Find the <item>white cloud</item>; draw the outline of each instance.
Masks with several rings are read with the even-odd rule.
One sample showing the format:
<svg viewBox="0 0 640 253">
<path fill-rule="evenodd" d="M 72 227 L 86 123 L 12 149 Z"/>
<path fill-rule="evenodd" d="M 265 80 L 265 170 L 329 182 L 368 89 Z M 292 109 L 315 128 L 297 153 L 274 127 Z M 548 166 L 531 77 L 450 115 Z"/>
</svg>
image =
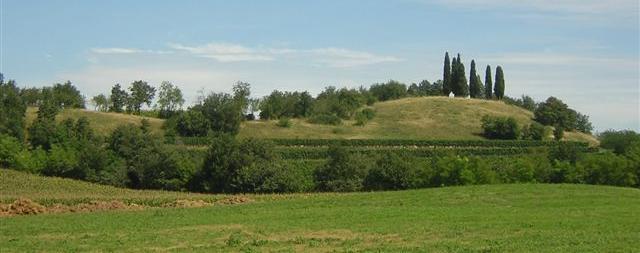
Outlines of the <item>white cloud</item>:
<svg viewBox="0 0 640 253">
<path fill-rule="evenodd" d="M 313 49 L 308 51 L 318 56 L 319 56 L 319 61 L 325 63 L 329 66 L 339 68 L 352 67 L 389 62 L 398 62 L 403 60 L 399 58 L 390 56 L 381 56 L 370 53 L 340 48 L 322 48 L 318 49 Z"/>
<path fill-rule="evenodd" d="M 197 46 L 187 46 L 175 43 L 170 43 L 169 47 L 175 50 L 186 52 L 194 56 L 213 59 L 222 62 L 243 62 L 272 61 L 280 59 L 295 60 L 301 60 L 307 62 L 312 62 L 330 67 L 339 68 L 347 68 L 381 63 L 402 61 L 402 59 L 391 56 L 385 56 L 377 55 L 373 53 L 333 47 L 309 49 L 276 48 L 258 47 L 252 48 L 236 44 L 220 43 L 213 43 Z"/>
<path fill-rule="evenodd" d="M 275 59 L 267 53 L 269 52 L 259 52 L 256 50 L 239 45 L 223 43 L 211 43 L 199 46 L 187 46 L 175 43 L 170 43 L 169 46 L 173 49 L 187 52 L 196 56 L 201 57 L 214 59 L 221 62 L 232 62 L 255 61 L 271 61 Z"/>
<path fill-rule="evenodd" d="M 95 54 L 109 55 L 128 54 L 144 54 L 142 53 L 151 54 L 167 54 L 174 53 L 171 51 L 149 50 L 146 50 L 134 48 L 119 48 L 115 47 L 117 48 L 93 48 L 89 51 Z"/>
</svg>

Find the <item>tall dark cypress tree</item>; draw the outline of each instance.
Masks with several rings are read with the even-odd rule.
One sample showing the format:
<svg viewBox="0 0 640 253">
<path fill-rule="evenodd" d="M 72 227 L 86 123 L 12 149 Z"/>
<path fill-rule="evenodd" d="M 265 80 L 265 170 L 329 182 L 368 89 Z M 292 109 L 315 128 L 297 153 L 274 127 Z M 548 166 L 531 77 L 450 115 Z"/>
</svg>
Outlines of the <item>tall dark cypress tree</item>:
<svg viewBox="0 0 640 253">
<path fill-rule="evenodd" d="M 504 97 L 505 83 L 503 70 L 501 66 L 497 66 L 496 70 L 495 85 L 494 91 L 495 95 L 495 97 L 499 100 L 503 98 Z"/>
<path fill-rule="evenodd" d="M 449 55 L 446 51 L 444 63 L 443 80 L 443 85 L 442 89 L 443 93 L 444 96 L 448 96 L 451 91 L 451 75 L 452 77 L 451 70 L 451 65 Z"/>
<path fill-rule="evenodd" d="M 492 99 L 493 95 L 492 97 L 493 89 L 491 67 L 488 65 L 486 69 L 485 78 L 485 94 L 484 94 L 486 99 Z"/>
<path fill-rule="evenodd" d="M 481 93 L 481 88 L 477 86 L 479 85 L 477 77 L 475 59 L 471 61 L 470 71 L 469 82 L 470 90 L 469 90 L 471 98 L 475 98 L 479 97 Z"/>
<path fill-rule="evenodd" d="M 460 53 L 455 60 L 455 65 L 451 67 L 456 71 L 452 71 L 452 83 L 451 87 L 453 92 L 456 97 L 466 97 L 469 93 L 469 88 L 466 77 L 464 65 L 461 60 Z"/>
</svg>

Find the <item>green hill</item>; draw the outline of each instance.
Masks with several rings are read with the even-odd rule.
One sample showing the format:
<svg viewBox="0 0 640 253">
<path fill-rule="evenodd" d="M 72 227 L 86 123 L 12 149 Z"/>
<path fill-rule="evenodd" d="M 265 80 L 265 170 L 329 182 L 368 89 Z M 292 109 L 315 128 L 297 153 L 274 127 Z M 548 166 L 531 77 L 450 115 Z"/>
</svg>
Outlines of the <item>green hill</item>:
<svg viewBox="0 0 640 253">
<path fill-rule="evenodd" d="M 83 181 L 53 177 L 47 177 L 6 169 L 0 169 L 0 203 L 8 204 L 19 198 L 25 198 L 30 199 L 39 203 L 48 205 L 56 203 L 63 204 L 72 204 L 85 203 L 94 200 L 105 201 L 116 200 L 142 204 L 150 204 L 155 205 L 173 201 L 179 199 L 188 199 L 193 200 L 197 199 L 208 200 L 212 199 L 214 195 L 182 192 L 177 192 L 150 190 L 138 190 L 119 188 L 111 186 L 95 184 Z"/>
<path fill-rule="evenodd" d="M 376 112 L 375 118 L 364 126 L 354 126 L 352 121 L 345 121 L 342 125 L 338 126 L 311 124 L 304 119 L 291 119 L 292 127 L 284 128 L 276 126 L 277 121 L 249 121 L 242 124 L 239 137 L 276 138 L 322 138 L 369 139 L 440 139 L 477 140 L 481 139 L 481 118 L 485 115 L 510 116 L 516 118 L 522 125 L 529 124 L 532 120 L 533 115 L 530 111 L 498 101 L 436 97 L 418 97 L 375 103 L 372 107 Z M 108 132 L 123 123 L 134 123 L 139 124 L 141 117 L 114 113 L 106 113 L 83 110 L 72 109 L 63 111 L 58 117 L 59 119 L 72 118 L 83 116 L 88 117 L 94 127 L 100 132 Z M 566 140 L 581 141 L 597 144 L 597 140 L 592 135 L 568 131 L 565 135 Z M 153 133 L 162 133 L 162 126 L 163 120 L 150 118 Z M 27 119 L 33 119 L 37 109 L 29 108 Z"/>
<path fill-rule="evenodd" d="M 254 195 L 257 201 L 241 205 L 214 205 L 209 207 L 185 209 L 145 208 L 144 210 L 0 217 L 0 246 L 3 252 L 61 251 L 65 252 L 88 251 L 186 251 L 209 252 L 325 252 L 341 251 L 392 252 L 592 252 L 633 252 L 637 247 L 637 239 L 640 234 L 640 193 L 639 189 L 584 185 L 516 184 L 454 187 L 387 192 L 351 193 L 342 194 L 326 193 L 278 195 Z M 53 198 L 59 201 L 81 197 L 132 198 L 155 196 L 185 197 L 184 193 L 173 193 L 116 189 L 68 180 L 47 178 L 0 170 L 2 182 L 0 192 L 3 198 L 16 197 Z"/>
</svg>

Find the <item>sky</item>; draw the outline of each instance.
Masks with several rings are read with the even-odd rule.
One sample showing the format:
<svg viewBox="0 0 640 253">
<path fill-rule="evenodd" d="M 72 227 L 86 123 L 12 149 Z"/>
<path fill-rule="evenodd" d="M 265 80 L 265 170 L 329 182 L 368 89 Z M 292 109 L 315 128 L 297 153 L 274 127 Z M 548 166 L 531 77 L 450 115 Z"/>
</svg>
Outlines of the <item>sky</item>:
<svg viewBox="0 0 640 253">
<path fill-rule="evenodd" d="M 558 97 L 578 111 L 589 116 L 596 130 L 629 129 L 640 131 L 640 10 L 638 0 L 395 0 L 343 0 L 297 1 L 278 0 L 196 1 L 53 0 L 45 1 L 19 0 L 0 0 L 0 70 L 7 79 L 15 79 L 21 87 L 39 87 L 69 80 L 87 97 L 103 93 L 107 94 L 115 83 L 127 85 L 136 80 L 145 80 L 156 87 L 164 80 L 171 81 L 182 89 L 187 101 L 194 101 L 200 89 L 209 92 L 229 92 L 236 81 L 250 82 L 253 96 L 260 97 L 274 90 L 307 90 L 316 95 L 326 86 L 349 87 L 366 86 L 394 79 L 408 84 L 425 80 L 434 81 L 442 79 L 443 53 L 460 54 L 468 72 L 471 59 L 475 59 L 483 81 L 486 65 L 504 67 L 507 96 L 518 97 L 525 93 L 540 102 L 550 96 Z"/>
</svg>

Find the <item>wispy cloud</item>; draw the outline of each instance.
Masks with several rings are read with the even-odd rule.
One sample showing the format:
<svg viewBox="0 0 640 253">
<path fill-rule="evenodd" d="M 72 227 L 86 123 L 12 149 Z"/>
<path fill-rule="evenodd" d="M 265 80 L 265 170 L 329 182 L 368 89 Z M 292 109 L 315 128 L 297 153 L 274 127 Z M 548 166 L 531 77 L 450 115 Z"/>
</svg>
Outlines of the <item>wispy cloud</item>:
<svg viewBox="0 0 640 253">
<path fill-rule="evenodd" d="M 171 51 L 150 50 L 146 50 L 134 48 L 122 48 L 114 47 L 112 48 L 94 48 L 90 49 L 90 52 L 97 54 L 111 55 L 124 54 L 141 54 L 145 53 L 150 54 L 169 54 L 173 52 Z"/>
<path fill-rule="evenodd" d="M 637 69 L 639 64 L 636 58 L 616 57 L 604 57 L 562 54 L 540 53 L 510 53 L 506 54 L 483 57 L 483 60 L 489 62 L 497 62 L 501 64 L 508 64 L 526 65 L 528 66 L 535 65 L 554 66 L 552 65 L 593 66 L 616 66 L 616 68 L 620 68 Z"/>
<path fill-rule="evenodd" d="M 379 55 L 369 52 L 359 51 L 342 48 L 330 47 L 324 48 L 302 49 L 261 47 L 247 47 L 242 45 L 225 43 L 213 43 L 197 46 L 188 46 L 176 43 L 170 43 L 169 47 L 174 50 L 185 52 L 198 57 L 209 58 L 221 62 L 245 62 L 272 61 L 281 59 L 294 60 L 302 60 L 336 68 L 347 68 L 389 62 L 397 62 L 403 60 L 397 57 Z"/>
<path fill-rule="evenodd" d="M 267 52 L 260 52 L 261 50 L 257 50 L 240 45 L 224 43 L 213 43 L 197 46 L 187 46 L 176 43 L 170 43 L 169 47 L 176 50 L 187 52 L 196 56 L 201 57 L 214 59 L 221 62 L 234 62 L 267 61 L 271 61 L 275 59 Z"/>
<path fill-rule="evenodd" d="M 372 53 L 339 48 L 321 48 L 319 49 L 313 49 L 308 51 L 310 52 L 318 57 L 317 60 L 326 64 L 329 66 L 338 68 L 351 67 L 389 62 L 398 62 L 403 60 L 397 57 L 376 55 Z"/>
</svg>

